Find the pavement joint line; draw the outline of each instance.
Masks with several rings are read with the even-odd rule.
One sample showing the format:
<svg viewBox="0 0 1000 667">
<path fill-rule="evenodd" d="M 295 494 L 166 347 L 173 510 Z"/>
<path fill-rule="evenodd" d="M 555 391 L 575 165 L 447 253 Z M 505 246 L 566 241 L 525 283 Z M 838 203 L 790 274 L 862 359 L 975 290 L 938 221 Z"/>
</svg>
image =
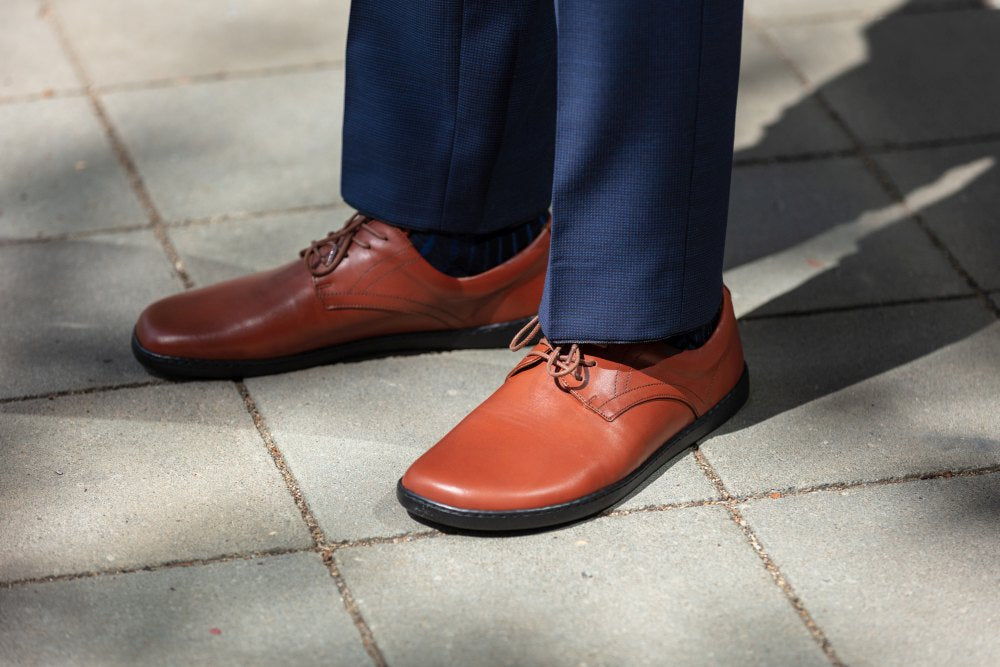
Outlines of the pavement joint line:
<svg viewBox="0 0 1000 667">
<path fill-rule="evenodd" d="M 244 381 L 238 380 L 233 382 L 257 431 L 281 476 L 309 532 L 315 548 L 321 552 L 322 559 L 339 592 L 344 607 L 351 618 L 359 634 L 363 647 L 377 667 L 384 667 L 386 661 L 374 638 L 372 631 L 364 617 L 333 556 L 334 551 L 308 504 L 294 475 L 288 466 L 284 455 L 279 448 L 265 420 Z"/>
<path fill-rule="evenodd" d="M 782 489 L 775 489 L 732 497 L 732 501 L 738 504 L 768 500 L 777 500 L 782 498 L 821 493 L 846 491 L 932 480 L 976 477 L 1000 473 L 1000 464 L 975 468 L 948 469 L 868 480 L 823 483 L 804 487 L 790 487 Z"/>
<path fill-rule="evenodd" d="M 28 401 L 60 398 L 132 389 L 169 385 L 175 383 L 162 379 L 153 379 L 144 381 L 96 386 L 74 389 L 69 389 L 18 396 L 0 398 L 0 405 L 10 404 Z"/>
<path fill-rule="evenodd" d="M 910 205 L 904 193 L 888 172 L 881 167 L 870 154 L 864 143 L 844 117 L 815 85 L 800 66 L 780 45 L 767 29 L 752 20 L 748 20 L 747 25 L 757 33 L 771 50 L 790 67 L 794 74 L 806 88 L 813 89 L 813 97 L 831 120 L 849 139 L 868 172 L 882 188 L 885 194 L 901 206 L 908 217 L 920 228 L 931 243 L 951 266 L 953 270 L 977 295 L 982 306 L 997 319 L 1000 319 L 1000 307 L 990 299 L 986 291 L 963 265 L 935 231 L 930 226 L 919 211 L 914 210 Z"/>
<path fill-rule="evenodd" d="M 844 663 L 839 658 L 828 639 L 800 598 L 774 561 L 766 551 L 755 533 L 741 513 L 735 498 L 729 492 L 721 478 L 701 451 L 696 448 L 694 454 L 696 463 L 721 497 L 723 506 L 727 511 L 730 517 L 761 561 L 764 567 L 799 617 L 822 652 L 834 667 L 844 667 Z"/>
<path fill-rule="evenodd" d="M 345 549 L 356 548 L 362 548 L 380 545 L 405 543 L 425 539 L 443 537 L 446 533 L 434 529 L 410 531 L 390 536 L 378 536 L 355 539 L 328 542 L 322 550 L 331 553 Z"/>
<path fill-rule="evenodd" d="M 1000 131 L 994 131 L 971 135 L 959 135 L 917 140 L 906 142 L 888 141 L 873 145 L 864 144 L 864 150 L 871 154 L 887 154 L 973 145 L 1000 142 Z"/>
<path fill-rule="evenodd" d="M 317 204 L 308 204 L 289 207 L 232 212 L 197 218 L 190 218 L 164 223 L 170 228 L 184 228 L 194 226 L 201 226 L 258 219 L 283 215 L 288 215 L 334 211 L 340 208 L 349 207 L 346 203 L 340 201 Z"/>
<path fill-rule="evenodd" d="M 997 8 L 991 4 L 992 0 L 966 0 L 960 3 L 953 0 L 942 0 L 935 3 L 925 3 L 915 6 L 906 6 L 894 9 L 873 11 L 864 9 L 817 12 L 785 17 L 768 17 L 748 12 L 748 16 L 759 22 L 778 26 L 819 24 L 855 20 L 870 20 L 875 21 L 898 16 L 908 16 L 990 10 Z"/>
<path fill-rule="evenodd" d="M 339 568 L 332 550 L 324 550 L 321 555 L 324 562 L 339 591 L 344 607 L 355 622 L 355 626 L 358 630 L 364 647 L 375 665 L 379 667 L 385 667 L 387 663 L 381 651 L 378 647 L 370 627 L 364 619 L 360 609 Z"/>
<path fill-rule="evenodd" d="M 905 142 L 884 142 L 863 147 L 868 154 L 887 155 L 937 149 L 979 145 L 1000 142 L 1000 132 L 988 132 L 974 135 L 958 135 Z M 849 148 L 770 155 L 734 159 L 733 165 L 735 169 L 816 162 L 838 159 L 861 158 L 861 151 L 856 147 Z"/>
<path fill-rule="evenodd" d="M 806 317 L 869 310 L 882 309 L 906 306 L 978 299 L 980 294 L 973 292 L 955 294 L 906 298 L 894 300 L 867 302 L 852 304 L 831 306 L 809 309 L 786 311 L 781 311 L 773 313 L 752 314 L 745 314 L 737 319 L 741 322 Z"/>
<path fill-rule="evenodd" d="M 240 70 L 223 70 L 201 74 L 172 76 L 152 79 L 95 85 L 94 90 L 99 94 L 105 94 L 169 88 L 179 88 L 191 85 L 237 80 L 264 78 L 293 74 L 335 70 L 344 66 L 345 62 L 343 58 L 282 65 L 276 65 Z"/>
<path fill-rule="evenodd" d="M 830 482 L 802 487 L 788 487 L 739 495 L 730 494 L 728 498 L 707 499 L 648 505 L 632 508 L 614 509 L 598 516 L 613 518 L 622 517 L 637 513 L 652 513 L 682 509 L 713 506 L 724 506 L 728 503 L 743 504 L 750 502 L 765 501 L 818 493 L 835 492 L 909 483 L 920 481 L 974 477 L 1000 473 L 1000 464 L 975 468 L 948 469 L 930 472 L 924 472 L 867 480 Z M 704 474 L 708 474 L 699 460 L 698 464 Z M 709 480 L 715 485 L 715 481 L 710 476 Z"/>
<path fill-rule="evenodd" d="M 835 150 L 812 151 L 741 158 L 734 158 L 733 165 L 734 170 L 757 167 L 764 167 L 788 164 L 799 164 L 857 157 L 857 151 L 853 149 L 833 149 Z"/>
<path fill-rule="evenodd" d="M 725 501 L 723 499 L 715 498 L 669 503 L 652 504 L 635 507 L 616 509 L 604 512 L 597 516 L 601 517 L 616 518 L 625 517 L 633 514 L 665 512 L 666 511 L 724 505 Z"/>
<path fill-rule="evenodd" d="M 0 590 L 41 584 L 120 575 L 125 575 L 143 572 L 153 572 L 170 569 L 202 566 L 244 560 L 250 560 L 302 553 L 320 552 L 315 546 L 307 548 L 281 548 L 234 554 L 227 554 L 211 557 L 195 559 L 183 559 L 130 567 L 79 572 L 56 575 L 50 575 L 6 581 L 0 581 Z"/>
<path fill-rule="evenodd" d="M 335 542 L 323 547 L 314 545 L 304 548 L 281 548 L 219 555 L 205 558 L 172 560 L 124 568 L 97 570 L 35 577 L 4 581 L 0 581 L 0 589 L 5 589 L 39 584 L 144 572 L 151 572 L 182 567 L 193 567 L 240 560 L 266 559 L 271 557 L 304 553 L 316 553 L 321 555 L 347 548 L 360 548 L 386 544 L 398 544 L 423 539 L 443 536 L 445 534 L 435 530 L 424 530 L 404 533 L 391 536 L 371 537 Z"/>
<path fill-rule="evenodd" d="M 237 380 L 233 382 L 256 429 L 281 476 L 309 532 L 311 538 L 316 548 L 321 549 L 326 548 L 327 540 L 305 499 L 294 475 L 289 468 L 283 454 L 278 447 L 263 416 L 260 412 L 244 381 Z"/>
<path fill-rule="evenodd" d="M 93 83 L 62 24 L 48 0 L 41 2 L 41 14 L 47 21 L 73 69 L 78 80 L 84 88 L 92 109 L 110 144 L 114 155 L 125 172 L 134 195 L 147 215 L 149 225 L 162 248 L 175 273 L 187 290 L 193 286 L 193 282 L 185 269 L 178 252 L 170 239 L 159 212 L 133 158 L 130 153 L 121 135 L 115 127 L 103 103 L 93 87 Z"/>
<path fill-rule="evenodd" d="M 183 228 L 221 224 L 280 216 L 331 211 L 346 207 L 345 203 L 337 201 L 318 204 L 310 204 L 290 207 L 226 213 L 200 218 L 192 218 L 162 223 L 167 228 Z M 74 240 L 96 236 L 129 233 L 151 229 L 148 223 L 91 229 L 19 238 L 0 238 L 0 247 Z"/>
<path fill-rule="evenodd" d="M 44 100 L 65 98 L 86 97 L 86 91 L 81 88 L 54 89 L 48 88 L 38 91 L 16 95 L 0 96 L 0 105 L 19 104 L 31 103 Z"/>
<path fill-rule="evenodd" d="M 98 95 L 114 93 L 176 88 L 199 84 L 280 76 L 290 74 L 337 70 L 345 65 L 344 59 L 331 59 L 327 60 L 269 66 L 240 70 L 222 70 L 208 73 L 189 75 L 181 75 L 100 85 L 95 83 L 90 89 Z M 38 91 L 16 95 L 0 96 L 0 105 L 26 103 L 56 98 L 77 97 L 85 97 L 89 94 L 86 88 L 71 88 L 55 89 L 48 88 Z"/>
<path fill-rule="evenodd" d="M 909 216 L 914 220 L 935 247 L 951 265 L 954 271 L 962 277 L 970 288 L 974 290 L 982 306 L 996 318 L 1000 320 L 1000 307 L 989 298 L 990 292 L 983 287 L 965 268 L 940 237 L 929 225 L 921 214 L 913 210 L 904 198 L 900 203 Z"/>
<path fill-rule="evenodd" d="M 32 237 L 16 238 L 0 238 L 0 247 L 34 244 L 52 242 L 79 240 L 95 236 L 125 233 L 150 230 L 148 223 L 97 228 Z"/>
</svg>

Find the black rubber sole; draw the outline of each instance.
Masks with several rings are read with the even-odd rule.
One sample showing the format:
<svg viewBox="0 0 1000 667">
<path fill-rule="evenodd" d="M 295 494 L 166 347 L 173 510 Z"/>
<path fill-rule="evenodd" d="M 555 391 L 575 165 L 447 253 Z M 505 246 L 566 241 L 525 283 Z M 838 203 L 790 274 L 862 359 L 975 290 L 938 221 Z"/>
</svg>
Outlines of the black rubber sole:
<svg viewBox="0 0 1000 667">
<path fill-rule="evenodd" d="M 743 406 L 749 395 L 749 371 L 745 366 L 743 374 L 735 386 L 718 404 L 663 445 L 632 473 L 617 482 L 576 500 L 556 505 L 521 510 L 501 511 L 466 510 L 434 502 L 411 492 L 404 487 L 401 479 L 397 484 L 397 498 L 404 508 L 415 517 L 437 525 L 477 532 L 536 530 L 570 523 L 596 514 L 620 502 L 649 481 L 670 462 L 728 420 Z"/>
<path fill-rule="evenodd" d="M 318 349 L 294 355 L 256 360 L 222 360 L 187 358 L 162 355 L 149 351 L 140 344 L 134 332 L 131 341 L 132 351 L 137 360 L 151 372 L 164 377 L 178 379 L 234 379 L 287 372 L 342 361 L 394 354 L 467 349 L 482 349 L 506 347 L 511 339 L 531 318 L 464 329 L 398 334 L 370 338 Z"/>
</svg>

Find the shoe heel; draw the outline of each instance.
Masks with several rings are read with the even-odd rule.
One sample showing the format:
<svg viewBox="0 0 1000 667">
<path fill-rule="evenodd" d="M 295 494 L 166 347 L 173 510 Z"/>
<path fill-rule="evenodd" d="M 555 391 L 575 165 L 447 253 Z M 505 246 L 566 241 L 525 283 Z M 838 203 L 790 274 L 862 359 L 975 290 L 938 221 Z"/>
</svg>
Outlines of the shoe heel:
<svg viewBox="0 0 1000 667">
<path fill-rule="evenodd" d="M 742 375 L 736 384 L 722 400 L 701 418 L 697 428 L 686 439 L 690 445 L 695 444 L 725 423 L 741 409 L 748 399 L 749 395 L 749 372 L 748 367 L 745 363 Z"/>
</svg>

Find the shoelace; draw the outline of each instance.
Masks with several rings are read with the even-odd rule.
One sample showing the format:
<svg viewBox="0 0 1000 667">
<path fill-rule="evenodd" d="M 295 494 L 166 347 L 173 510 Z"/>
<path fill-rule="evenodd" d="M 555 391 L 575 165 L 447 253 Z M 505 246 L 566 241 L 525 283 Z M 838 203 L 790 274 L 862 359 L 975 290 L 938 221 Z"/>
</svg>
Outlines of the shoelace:
<svg viewBox="0 0 1000 667">
<path fill-rule="evenodd" d="M 360 214 L 354 214 L 340 230 L 330 232 L 325 238 L 313 241 L 308 248 L 300 251 L 300 257 L 305 258 L 306 265 L 313 276 L 320 277 L 327 275 L 332 272 L 347 255 L 349 247 L 353 244 L 366 249 L 371 247 L 368 242 L 358 238 L 358 232 L 364 230 L 383 241 L 387 241 L 388 237 L 384 236 L 369 224 L 374 219 Z"/>
<path fill-rule="evenodd" d="M 547 347 L 547 350 L 531 350 L 527 356 L 536 356 L 546 361 L 546 369 L 549 375 L 556 379 L 572 374 L 576 380 L 582 381 L 582 368 L 595 366 L 597 362 L 584 359 L 583 354 L 578 344 L 572 343 L 567 353 L 563 353 L 563 346 L 552 346 L 546 338 L 542 337 L 539 342 Z M 541 332 L 541 328 L 538 316 L 535 316 L 515 335 L 509 346 L 510 351 L 517 351 L 529 345 L 536 336 Z"/>
</svg>

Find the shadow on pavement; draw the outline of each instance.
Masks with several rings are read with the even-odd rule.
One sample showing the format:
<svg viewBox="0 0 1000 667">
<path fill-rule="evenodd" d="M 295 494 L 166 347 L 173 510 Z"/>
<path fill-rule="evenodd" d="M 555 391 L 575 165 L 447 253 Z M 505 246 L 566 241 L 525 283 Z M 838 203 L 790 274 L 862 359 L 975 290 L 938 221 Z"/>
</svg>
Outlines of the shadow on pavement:
<svg viewBox="0 0 1000 667">
<path fill-rule="evenodd" d="M 756 275 L 766 287 L 754 295 L 742 326 L 753 382 L 750 403 L 724 430 L 740 429 L 907 363 L 966 338 L 996 321 L 980 299 L 971 298 L 771 320 L 769 316 L 887 300 L 886 285 L 924 284 L 921 292 L 937 298 L 972 293 L 972 288 L 951 267 L 910 215 L 892 204 L 889 193 L 824 200 L 824 189 L 839 195 L 838 183 L 815 178 L 815 218 L 792 222 L 803 229 L 779 240 L 755 219 L 752 229 L 743 222 L 736 198 L 748 168 L 735 170 L 734 203 L 730 218 L 727 280 L 751 265 L 777 256 L 783 260 L 764 265 L 773 275 Z M 801 135 L 801 118 L 817 97 L 850 105 L 838 110 L 850 125 L 856 123 L 870 133 L 884 132 L 887 138 L 864 137 L 866 144 L 889 144 L 897 139 L 890 130 L 897 122 L 920 138 L 919 127 L 950 128 L 949 137 L 962 138 L 984 130 L 981 111 L 968 111 L 973 100 L 989 107 L 989 98 L 961 87 L 962 80 L 1000 79 L 1000 61 L 972 58 L 1000 42 L 1000 10 L 964 10 L 958 27 L 974 27 L 965 41 L 955 40 L 955 25 L 940 30 L 947 49 L 932 48 L 914 29 L 913 20 L 928 21 L 918 10 L 925 4 L 915 0 L 865 28 L 868 59 L 818 87 L 770 125 L 759 144 L 736 155 L 736 160 L 769 144 L 786 145 L 781 135 L 787 130 Z M 893 178 L 925 222 L 957 252 L 959 262 L 981 281 L 996 275 L 981 258 L 990 257 L 1000 266 L 1000 223 L 994 214 L 1000 202 L 1000 115 L 992 114 L 996 143 L 968 143 L 958 148 L 874 153 L 875 162 L 890 164 Z M 782 168 L 801 171 L 823 166 L 806 160 Z M 775 202 L 774 216 L 782 216 L 781 202 Z M 960 66 L 979 71 L 976 76 L 963 72 Z M 735 294 L 745 286 L 731 282 Z M 861 170 L 861 158 L 844 157 L 856 163 Z M 941 22 L 956 18 L 947 12 Z"/>
</svg>

